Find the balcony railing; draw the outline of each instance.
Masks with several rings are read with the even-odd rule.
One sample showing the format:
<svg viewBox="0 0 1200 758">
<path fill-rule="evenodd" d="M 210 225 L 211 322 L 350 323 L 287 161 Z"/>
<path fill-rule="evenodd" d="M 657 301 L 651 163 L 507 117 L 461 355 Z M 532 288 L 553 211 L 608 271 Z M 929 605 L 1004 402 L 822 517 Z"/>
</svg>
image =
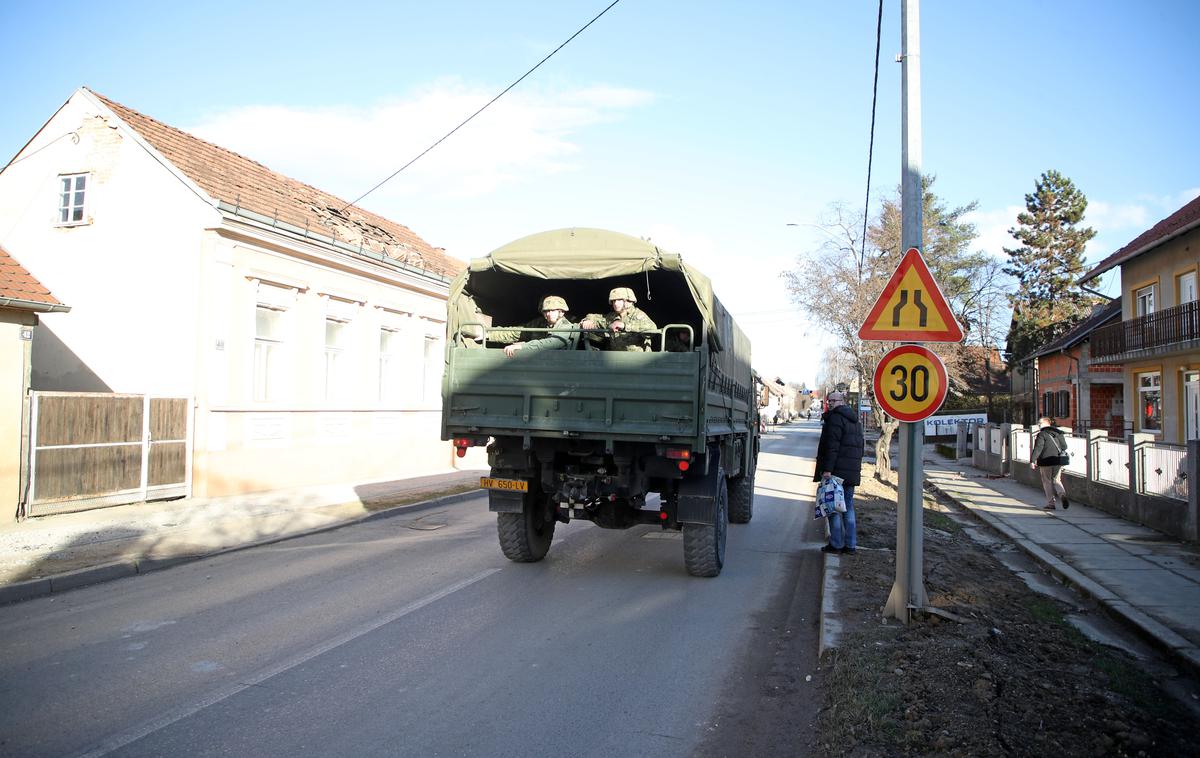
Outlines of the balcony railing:
<svg viewBox="0 0 1200 758">
<path fill-rule="evenodd" d="M 1092 359 L 1114 358 L 1119 356 L 1134 355 L 1142 351 L 1160 351 L 1174 347 L 1181 347 L 1186 343 L 1200 339 L 1200 302 L 1194 301 L 1143 316 L 1096 329 L 1090 337 Z"/>
</svg>

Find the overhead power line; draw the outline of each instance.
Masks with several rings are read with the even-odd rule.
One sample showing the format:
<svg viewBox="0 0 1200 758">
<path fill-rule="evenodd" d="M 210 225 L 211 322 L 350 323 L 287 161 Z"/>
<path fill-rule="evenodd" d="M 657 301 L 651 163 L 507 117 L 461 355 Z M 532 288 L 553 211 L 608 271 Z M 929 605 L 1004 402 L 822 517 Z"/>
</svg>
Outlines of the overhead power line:
<svg viewBox="0 0 1200 758">
<path fill-rule="evenodd" d="M 394 178 L 447 139 L 506 94 L 599 19 L 621 1 L 613 0 L 608 6 L 537 63 L 484 105 L 423 151 L 366 192 L 361 195 L 341 208 L 339 212 L 343 212 L 349 207 L 356 204 Z"/>
<path fill-rule="evenodd" d="M 865 207 L 860 256 L 865 259 L 865 250 L 869 212 L 870 188 L 873 157 L 873 145 L 875 128 L 878 85 L 881 33 L 883 5 L 883 0 L 879 0 L 877 19 L 877 33 L 874 70 L 874 76 L 869 144 Z"/>
</svg>

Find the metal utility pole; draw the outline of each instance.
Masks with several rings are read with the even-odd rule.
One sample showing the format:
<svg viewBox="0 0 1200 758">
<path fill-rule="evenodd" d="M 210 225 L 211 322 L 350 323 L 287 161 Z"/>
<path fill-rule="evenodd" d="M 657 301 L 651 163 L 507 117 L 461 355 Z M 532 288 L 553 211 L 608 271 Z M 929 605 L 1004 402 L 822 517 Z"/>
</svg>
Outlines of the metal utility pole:
<svg viewBox="0 0 1200 758">
<path fill-rule="evenodd" d="M 896 578 L 883 614 L 908 624 L 911 609 L 924 607 L 929 603 L 923 581 L 923 422 L 905 422 L 900 424 L 900 462 L 899 469 Z M 923 248 L 922 203 L 920 88 L 919 0 L 901 0 L 902 117 L 902 249 Z"/>
</svg>

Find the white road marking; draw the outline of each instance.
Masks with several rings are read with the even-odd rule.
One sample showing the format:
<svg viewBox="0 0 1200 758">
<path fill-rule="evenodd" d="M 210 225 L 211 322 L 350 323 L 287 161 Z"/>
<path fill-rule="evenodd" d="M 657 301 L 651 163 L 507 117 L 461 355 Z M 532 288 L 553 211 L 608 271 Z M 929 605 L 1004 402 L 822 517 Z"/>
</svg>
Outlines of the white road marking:
<svg viewBox="0 0 1200 758">
<path fill-rule="evenodd" d="M 405 606 L 389 614 L 341 634 L 297 655 L 255 673 L 244 681 L 215 690 L 195 702 L 164 713 L 128 731 L 112 736 L 90 750 L 81 754 L 81 758 L 100 758 L 195 714 L 211 706 L 272 678 L 302 665 L 315 658 L 339 647 L 499 572 L 501 568 L 493 568 L 464 579 Z"/>
</svg>

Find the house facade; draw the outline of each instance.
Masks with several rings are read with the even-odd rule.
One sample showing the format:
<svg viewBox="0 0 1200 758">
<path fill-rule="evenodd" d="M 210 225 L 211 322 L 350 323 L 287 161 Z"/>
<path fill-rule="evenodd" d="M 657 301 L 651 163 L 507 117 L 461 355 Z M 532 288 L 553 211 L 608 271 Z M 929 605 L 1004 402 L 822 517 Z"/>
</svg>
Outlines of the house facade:
<svg viewBox="0 0 1200 758">
<path fill-rule="evenodd" d="M 1110 437 L 1125 437 L 1124 377 L 1121 365 L 1116 363 L 1097 363 L 1092 359 L 1090 338 L 1095 330 L 1119 322 L 1121 313 L 1121 298 L 1095 307 L 1090 316 L 1060 337 L 1033 354 L 1026 362 L 1025 375 L 1036 377 L 1033 396 L 1038 416 L 1054 417 L 1058 426 L 1070 428 L 1079 434 L 1094 429 L 1106 431 Z M 1024 423 L 1034 424 L 1037 419 L 1030 419 Z"/>
<path fill-rule="evenodd" d="M 1197 294 L 1197 280 L 1200 273 L 1200 198 L 1196 198 L 1109 256 L 1080 279 L 1083 284 L 1112 269 L 1120 268 L 1122 303 L 1121 321 L 1096 330 L 1091 339 L 1091 355 L 1093 364 L 1121 366 L 1127 430 L 1149 436 L 1159 442 L 1181 444 L 1192 439 L 1200 439 L 1200 299 Z"/>
<path fill-rule="evenodd" d="M 454 464 L 449 446 L 439 440 L 440 381 L 444 358 L 445 303 L 450 279 L 464 266 L 404 227 L 160 122 L 86 89 L 78 89 L 0 173 L 0 228 L 10 230 L 2 242 L 73 310 L 69 313 L 46 313 L 33 333 L 31 383 L 33 390 L 142 394 L 189 399 L 192 493 L 204 497 L 325 483 L 389 479 L 447 470 Z"/>
</svg>

